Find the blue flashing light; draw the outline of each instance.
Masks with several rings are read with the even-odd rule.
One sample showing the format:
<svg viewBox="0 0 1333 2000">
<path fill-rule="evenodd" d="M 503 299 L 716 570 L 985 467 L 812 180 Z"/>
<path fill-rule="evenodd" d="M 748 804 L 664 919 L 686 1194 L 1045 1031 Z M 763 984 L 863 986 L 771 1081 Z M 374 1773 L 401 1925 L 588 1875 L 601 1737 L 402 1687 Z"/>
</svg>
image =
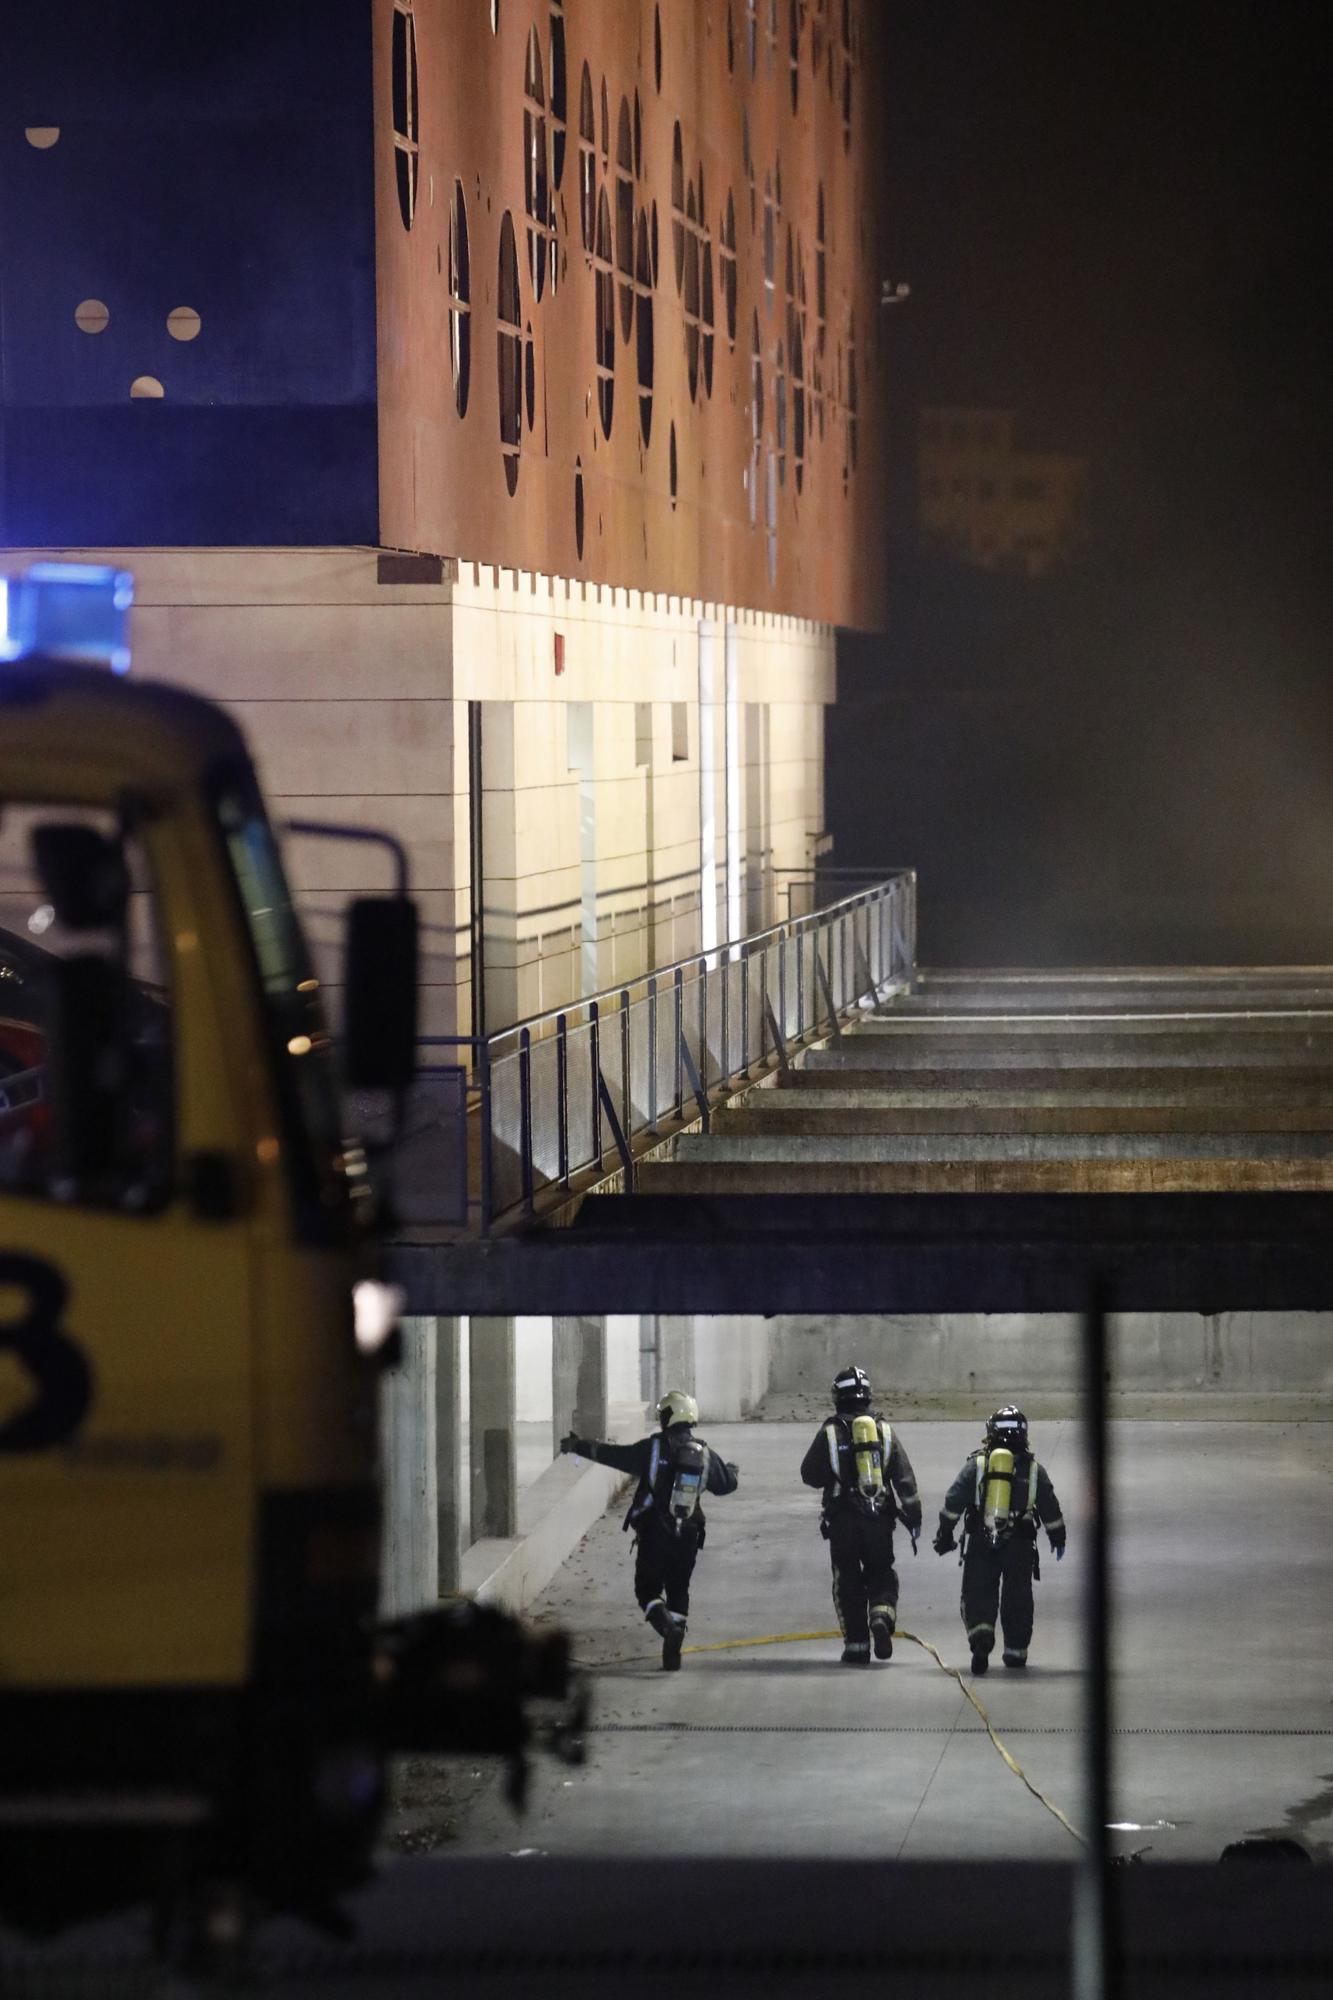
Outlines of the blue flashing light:
<svg viewBox="0 0 1333 2000">
<path fill-rule="evenodd" d="M 22 575 L 0 580 L 0 660 L 12 660 L 36 654 L 59 661 L 104 666 L 119 674 L 128 672 L 131 659 L 128 626 L 134 586 L 132 574 L 106 566 L 55 562 L 33 563 Z"/>
</svg>

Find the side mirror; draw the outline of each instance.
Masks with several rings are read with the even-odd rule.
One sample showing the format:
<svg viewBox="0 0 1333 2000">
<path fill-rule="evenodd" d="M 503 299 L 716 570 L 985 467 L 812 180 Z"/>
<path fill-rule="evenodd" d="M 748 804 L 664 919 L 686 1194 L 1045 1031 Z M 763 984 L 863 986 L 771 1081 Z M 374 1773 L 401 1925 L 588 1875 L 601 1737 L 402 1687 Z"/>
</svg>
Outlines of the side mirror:
<svg viewBox="0 0 1333 2000">
<path fill-rule="evenodd" d="M 412 1082 L 416 1068 L 419 955 L 417 906 L 407 897 L 367 897 L 354 900 L 348 910 L 344 973 L 344 1066 L 347 1083 L 355 1089 L 401 1091 Z"/>
<path fill-rule="evenodd" d="M 73 931 L 119 929 L 124 921 L 129 899 L 129 875 L 121 842 L 79 822 L 48 822 L 34 827 L 31 847 L 39 877 L 61 925 Z"/>
</svg>

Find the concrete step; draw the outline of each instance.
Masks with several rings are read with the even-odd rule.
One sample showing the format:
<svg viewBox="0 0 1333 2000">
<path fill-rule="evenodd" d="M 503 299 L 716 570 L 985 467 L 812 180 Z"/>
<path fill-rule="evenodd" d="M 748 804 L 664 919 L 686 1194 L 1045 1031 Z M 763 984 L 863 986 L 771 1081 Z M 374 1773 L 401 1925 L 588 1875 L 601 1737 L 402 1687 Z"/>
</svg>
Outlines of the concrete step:
<svg viewBox="0 0 1333 2000">
<path fill-rule="evenodd" d="M 1260 1036 L 1333 1039 L 1333 1010 L 1327 1007 L 1282 1009 L 1163 1009 L 1135 1012 L 1101 1009 L 1078 1012 L 953 1011 L 913 1015 L 894 1006 L 855 1023 L 845 1034 L 849 1039 L 901 1038 L 950 1040 L 1005 1040 L 1114 1037 L 1130 1039 L 1183 1036 L 1211 1041 Z"/>
<path fill-rule="evenodd" d="M 872 1162 L 986 1160 L 1055 1161 L 1149 1159 L 1201 1160 L 1333 1160 L 1333 1132 L 1164 1132 L 1158 1131 L 1047 1133 L 1025 1132 L 848 1134 L 827 1131 L 822 1127 L 794 1135 L 718 1131 L 685 1134 L 674 1140 L 674 1160 L 680 1164 L 705 1160 L 742 1166 L 751 1163 Z"/>
<path fill-rule="evenodd" d="M 713 1113 L 712 1130 L 721 1135 L 796 1135 L 813 1132 L 834 1135 L 875 1135 L 949 1133 L 1075 1134 L 1080 1133 L 1308 1133 L 1333 1131 L 1333 1105 L 1280 1107 L 1206 1103 L 1167 1107 L 1146 1098 L 1136 1104 L 1090 1104 L 1085 1100 L 1048 1105 L 978 1104 L 891 1106 L 841 1102 L 838 1093 L 808 1093 L 799 1099 L 767 1090 L 752 1092 L 743 1104 Z"/>
<path fill-rule="evenodd" d="M 1070 1161 L 956 1160 L 941 1162 L 752 1162 L 744 1167 L 731 1160 L 699 1159 L 686 1162 L 645 1161 L 636 1168 L 636 1185 L 642 1193 L 674 1196 L 1013 1193 L 1060 1194 L 1135 1193 L 1176 1194 L 1223 1192 L 1325 1192 L 1333 1190 L 1333 1160 L 1093 1160 L 1085 1158 Z"/>
<path fill-rule="evenodd" d="M 1273 1104 L 1333 1101 L 1333 1071 L 1281 1066 L 1176 1065 L 1089 1067 L 1081 1065 L 1013 1070 L 1005 1067 L 939 1069 L 883 1063 L 859 1068 L 853 1059 L 825 1051 L 810 1051 L 799 1066 L 775 1075 L 775 1091 L 852 1101 L 851 1093 L 872 1103 L 925 1104 L 968 1100 L 1021 1103 L 1084 1101 L 1167 1103 L 1261 1102 Z"/>
<path fill-rule="evenodd" d="M 970 1037 L 935 1035 L 925 1037 L 854 1032 L 820 1049 L 811 1049 L 803 1060 L 810 1069 L 848 1068 L 947 1071 L 1185 1067 L 1200 1069 L 1280 1066 L 1327 1071 L 1333 1069 L 1333 1036 L 1256 1034 L 1225 1037 L 1171 1033 L 1138 1037 L 1124 1035 Z"/>
</svg>

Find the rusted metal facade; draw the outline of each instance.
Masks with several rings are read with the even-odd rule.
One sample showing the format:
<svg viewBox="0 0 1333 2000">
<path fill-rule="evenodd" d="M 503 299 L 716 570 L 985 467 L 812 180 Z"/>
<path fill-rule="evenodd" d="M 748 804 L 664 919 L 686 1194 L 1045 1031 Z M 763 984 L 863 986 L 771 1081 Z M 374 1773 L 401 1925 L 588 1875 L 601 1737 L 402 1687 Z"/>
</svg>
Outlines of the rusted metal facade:
<svg viewBox="0 0 1333 2000">
<path fill-rule="evenodd" d="M 880 75 L 880 7 L 866 0 L 374 0 L 380 541 L 478 561 L 870 628 L 882 623 L 884 598 L 877 151 L 880 134 L 866 79 Z"/>
</svg>

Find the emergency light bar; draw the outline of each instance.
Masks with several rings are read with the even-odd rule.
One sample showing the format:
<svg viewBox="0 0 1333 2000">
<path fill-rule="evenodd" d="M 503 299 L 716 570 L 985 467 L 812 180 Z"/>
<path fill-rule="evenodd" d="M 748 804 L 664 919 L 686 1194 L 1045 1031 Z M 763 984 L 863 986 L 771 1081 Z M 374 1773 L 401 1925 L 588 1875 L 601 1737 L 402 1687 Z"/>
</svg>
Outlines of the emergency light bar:
<svg viewBox="0 0 1333 2000">
<path fill-rule="evenodd" d="M 133 599 L 133 575 L 101 565 L 44 562 L 33 564 L 19 577 L 0 578 L 0 662 L 37 655 L 63 662 L 104 666 L 121 675 L 129 670 L 128 616 Z"/>
</svg>

